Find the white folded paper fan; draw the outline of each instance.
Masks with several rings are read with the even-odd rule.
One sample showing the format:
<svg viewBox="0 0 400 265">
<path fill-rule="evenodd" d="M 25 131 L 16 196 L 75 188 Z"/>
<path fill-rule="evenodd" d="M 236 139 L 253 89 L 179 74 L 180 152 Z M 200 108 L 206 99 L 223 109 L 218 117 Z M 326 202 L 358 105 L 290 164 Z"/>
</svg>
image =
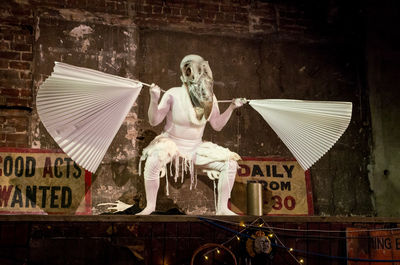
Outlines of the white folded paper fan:
<svg viewBox="0 0 400 265">
<path fill-rule="evenodd" d="M 95 172 L 102 160 L 108 148 L 133 104 L 136 100 L 142 88 L 141 83 L 130 79 L 124 78 L 85 68 L 73 66 L 63 63 L 56 62 L 53 72 L 40 87 L 36 99 L 37 110 L 40 118 L 45 127 L 63 151 L 77 163 L 89 171 Z"/>
<path fill-rule="evenodd" d="M 306 170 L 314 164 L 318 160 L 334 145 L 344 132 L 348 126 L 351 118 L 352 106 L 352 102 L 316 101 L 290 100 L 283 99 L 264 99 L 260 100 L 250 100 L 250 105 L 257 111 L 258 111 L 285 144 L 295 157 L 303 169 Z"/>
<path fill-rule="evenodd" d="M 37 110 L 40 118 L 47 130 L 64 152 L 72 158 L 78 164 L 91 172 L 95 172 L 102 160 L 108 148 L 133 104 L 136 100 L 144 83 L 138 81 L 120 77 L 89 69 L 56 62 L 53 73 L 40 87 L 36 100 Z M 286 100 L 282 99 L 266 99 L 262 100 L 249 100 L 250 105 L 259 112 L 290 150 L 304 170 L 310 167 L 331 148 L 348 127 L 351 117 L 352 106 L 351 102 Z"/>
</svg>

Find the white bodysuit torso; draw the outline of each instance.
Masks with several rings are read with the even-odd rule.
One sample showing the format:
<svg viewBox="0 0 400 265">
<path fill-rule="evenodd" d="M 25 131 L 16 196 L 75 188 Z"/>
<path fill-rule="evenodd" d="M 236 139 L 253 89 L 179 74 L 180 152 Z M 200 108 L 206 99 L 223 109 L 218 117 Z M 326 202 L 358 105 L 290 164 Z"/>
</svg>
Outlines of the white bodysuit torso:
<svg viewBox="0 0 400 265">
<path fill-rule="evenodd" d="M 201 141 L 207 120 L 203 115 L 202 120 L 198 120 L 190 99 L 185 87 L 181 86 L 182 87 L 175 87 L 168 90 L 163 96 L 159 105 L 159 109 L 169 110 L 166 116 L 166 123 L 164 127 L 164 132 L 174 138 L 197 141 Z M 212 119 L 214 111 L 219 112 L 219 111 L 215 96 L 214 97 L 214 101 L 213 108 L 210 115 L 209 120 Z"/>
</svg>

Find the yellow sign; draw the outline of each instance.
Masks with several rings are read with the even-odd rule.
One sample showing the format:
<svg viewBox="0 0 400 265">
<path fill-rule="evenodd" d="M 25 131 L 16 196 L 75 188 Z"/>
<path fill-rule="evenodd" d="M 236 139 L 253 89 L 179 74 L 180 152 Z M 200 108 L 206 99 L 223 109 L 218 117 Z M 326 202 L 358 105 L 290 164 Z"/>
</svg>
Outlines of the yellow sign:
<svg viewBox="0 0 400 265">
<path fill-rule="evenodd" d="M 91 208 L 91 195 L 90 191 L 91 179 L 91 173 L 86 171 L 65 154 L 60 151 L 55 151 L 35 149 L 0 148 L 0 213 L 7 214 L 90 214 Z"/>
<path fill-rule="evenodd" d="M 272 158 L 243 158 L 243 161 L 239 161 L 239 168 L 236 176 L 235 183 L 232 193 L 231 204 L 231 209 L 240 214 L 246 214 L 247 210 L 247 200 L 246 187 L 248 182 L 257 182 L 262 184 L 263 188 L 263 214 L 274 215 L 313 215 L 313 208 L 312 195 L 309 172 L 303 170 L 296 160 L 288 160 Z"/>
</svg>

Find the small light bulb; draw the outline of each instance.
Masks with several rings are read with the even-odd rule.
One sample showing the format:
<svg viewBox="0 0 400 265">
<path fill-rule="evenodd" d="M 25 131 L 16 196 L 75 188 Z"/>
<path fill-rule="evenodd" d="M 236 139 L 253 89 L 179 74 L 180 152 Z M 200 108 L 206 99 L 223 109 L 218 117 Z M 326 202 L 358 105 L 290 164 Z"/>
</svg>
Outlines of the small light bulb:
<svg viewBox="0 0 400 265">
<path fill-rule="evenodd" d="M 217 254 L 220 254 L 220 250 L 218 249 L 216 250 Z"/>
<path fill-rule="evenodd" d="M 268 236 L 271 238 L 274 236 L 271 232 Z"/>
<path fill-rule="evenodd" d="M 237 240 L 240 241 L 240 237 L 238 236 L 236 236 Z"/>
<path fill-rule="evenodd" d="M 208 260 L 208 256 L 204 256 L 205 260 Z"/>
<path fill-rule="evenodd" d="M 304 263 L 304 259 L 300 259 L 299 262 L 303 264 Z"/>
<path fill-rule="evenodd" d="M 240 223 L 241 228 L 242 227 L 246 227 L 245 223 L 242 221 Z"/>
<path fill-rule="evenodd" d="M 262 227 L 263 225 L 264 224 L 260 224 L 259 227 Z"/>
<path fill-rule="evenodd" d="M 289 251 L 292 252 L 293 250 L 293 248 L 289 248 Z"/>
</svg>

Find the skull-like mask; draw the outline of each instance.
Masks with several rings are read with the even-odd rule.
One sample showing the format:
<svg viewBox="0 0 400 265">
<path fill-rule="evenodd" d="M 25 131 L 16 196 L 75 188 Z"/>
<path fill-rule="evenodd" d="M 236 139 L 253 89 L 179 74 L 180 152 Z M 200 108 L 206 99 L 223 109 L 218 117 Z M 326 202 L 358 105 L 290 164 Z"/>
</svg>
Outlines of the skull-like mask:
<svg viewBox="0 0 400 265">
<path fill-rule="evenodd" d="M 182 73 L 181 79 L 183 83 L 187 88 L 198 120 L 202 120 L 203 114 L 207 120 L 212 110 L 213 100 L 213 79 L 212 72 L 207 62 L 201 57 L 197 55 L 186 55 L 182 60 L 180 66 Z"/>
</svg>

